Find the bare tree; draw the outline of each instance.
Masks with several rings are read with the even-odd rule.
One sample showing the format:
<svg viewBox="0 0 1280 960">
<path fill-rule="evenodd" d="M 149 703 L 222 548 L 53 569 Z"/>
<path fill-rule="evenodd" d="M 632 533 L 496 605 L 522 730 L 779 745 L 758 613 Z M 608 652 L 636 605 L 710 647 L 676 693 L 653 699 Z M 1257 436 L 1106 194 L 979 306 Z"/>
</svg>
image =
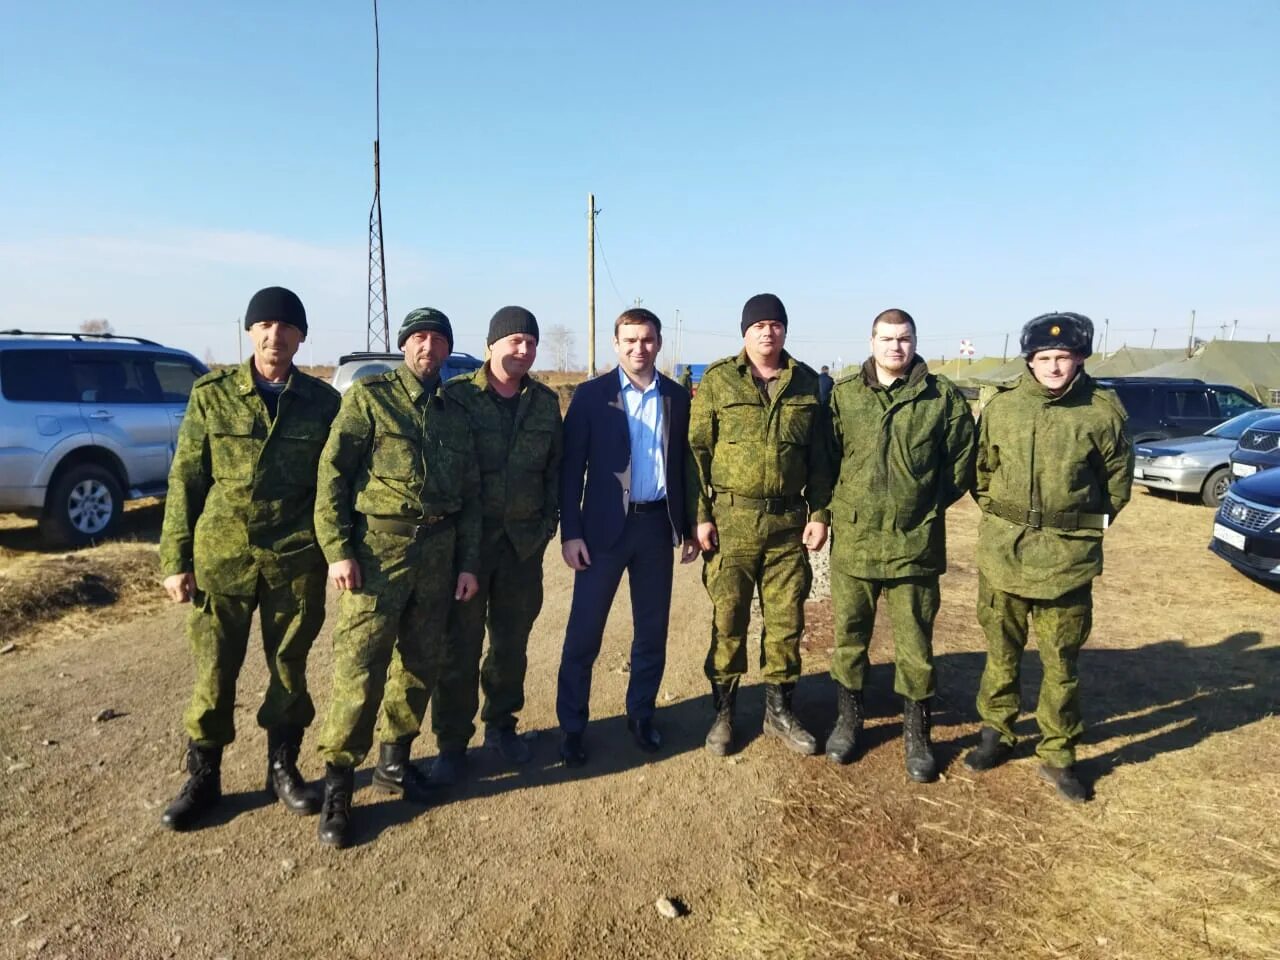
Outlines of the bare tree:
<svg viewBox="0 0 1280 960">
<path fill-rule="evenodd" d="M 549 351 L 556 370 L 563 372 L 573 369 L 575 344 L 573 332 L 567 327 L 563 325 L 554 325 L 549 328 L 542 340 Z"/>
<path fill-rule="evenodd" d="M 81 322 L 79 329 L 81 333 L 93 335 L 109 335 L 115 333 L 110 321 L 104 318 L 95 318 L 93 319 L 87 319 Z"/>
</svg>

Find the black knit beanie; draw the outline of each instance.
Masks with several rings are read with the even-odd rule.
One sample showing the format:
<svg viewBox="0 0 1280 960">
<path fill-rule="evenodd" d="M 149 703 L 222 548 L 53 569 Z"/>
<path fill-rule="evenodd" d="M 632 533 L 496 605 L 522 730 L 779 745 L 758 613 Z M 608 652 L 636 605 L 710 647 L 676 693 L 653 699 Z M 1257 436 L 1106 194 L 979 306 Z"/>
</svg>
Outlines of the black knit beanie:
<svg viewBox="0 0 1280 960">
<path fill-rule="evenodd" d="M 533 314 L 525 308 L 517 306 L 505 306 L 497 311 L 490 320 L 486 344 L 491 345 L 496 341 L 515 334 L 525 334 L 532 335 L 537 343 L 539 339 L 539 330 L 537 321 Z"/>
<path fill-rule="evenodd" d="M 402 349 L 406 340 L 413 334 L 420 331 L 435 331 L 445 335 L 451 354 L 454 346 L 454 336 L 449 318 L 442 312 L 433 308 L 418 308 L 407 314 L 399 329 L 397 343 L 397 348 Z"/>
<path fill-rule="evenodd" d="M 257 322 L 279 321 L 295 326 L 306 336 L 308 330 L 306 314 L 303 304 L 297 295 L 286 288 L 275 286 L 262 289 L 253 295 L 246 309 L 244 317 L 244 329 L 248 330 Z"/>
<path fill-rule="evenodd" d="M 756 323 L 763 321 L 778 321 L 786 330 L 788 323 L 786 310 L 781 300 L 776 295 L 769 293 L 761 293 L 750 298 L 745 304 L 742 312 L 741 331 L 744 336 L 748 329 Z"/>
</svg>

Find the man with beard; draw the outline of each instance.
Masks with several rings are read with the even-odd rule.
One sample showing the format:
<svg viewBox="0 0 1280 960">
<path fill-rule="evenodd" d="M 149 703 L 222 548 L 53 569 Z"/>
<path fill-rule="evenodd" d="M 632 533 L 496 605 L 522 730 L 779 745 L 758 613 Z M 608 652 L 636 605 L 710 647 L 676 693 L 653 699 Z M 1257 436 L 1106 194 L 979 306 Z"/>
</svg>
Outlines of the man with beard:
<svg viewBox="0 0 1280 960">
<path fill-rule="evenodd" d="M 423 307 L 407 314 L 397 340 L 406 360 L 395 370 L 359 381 L 347 391 L 320 460 L 315 524 L 332 583 L 341 592 L 338 622 L 333 632 L 333 695 L 320 736 L 320 750 L 326 762 L 325 791 L 318 830 L 321 843 L 344 848 L 351 840 L 354 770 L 370 750 L 378 721 L 379 757 L 373 773 L 373 786 L 414 802 L 427 802 L 431 795 L 428 779 L 410 762 L 410 746 L 419 731 L 438 672 L 451 602 L 465 602 L 477 593 L 481 537 L 480 480 L 472 434 L 464 408 L 441 388 L 439 370 L 454 346 L 451 323 L 441 311 Z"/>
</svg>

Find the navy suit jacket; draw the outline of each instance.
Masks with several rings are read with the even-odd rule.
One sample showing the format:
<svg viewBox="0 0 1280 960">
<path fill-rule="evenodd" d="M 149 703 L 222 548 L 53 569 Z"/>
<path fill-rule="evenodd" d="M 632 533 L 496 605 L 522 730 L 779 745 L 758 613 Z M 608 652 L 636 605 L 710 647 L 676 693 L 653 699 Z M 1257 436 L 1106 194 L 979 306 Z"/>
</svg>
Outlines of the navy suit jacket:
<svg viewBox="0 0 1280 960">
<path fill-rule="evenodd" d="M 622 398 L 619 371 L 616 367 L 580 385 L 575 391 L 564 420 L 564 447 L 561 478 L 561 540 L 584 539 L 589 551 L 606 550 L 621 536 L 630 503 L 631 471 L 630 430 Z M 686 514 L 687 442 L 690 402 L 689 393 L 676 382 L 658 372 L 659 392 L 662 401 L 663 447 L 668 515 L 672 529 L 673 545 L 692 536 L 692 527 Z"/>
</svg>

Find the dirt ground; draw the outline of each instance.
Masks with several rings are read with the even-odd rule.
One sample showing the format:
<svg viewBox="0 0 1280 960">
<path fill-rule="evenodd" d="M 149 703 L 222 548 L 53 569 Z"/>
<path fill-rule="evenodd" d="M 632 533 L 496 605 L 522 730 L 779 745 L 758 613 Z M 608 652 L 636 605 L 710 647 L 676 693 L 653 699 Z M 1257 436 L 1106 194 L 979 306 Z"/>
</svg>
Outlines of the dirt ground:
<svg viewBox="0 0 1280 960">
<path fill-rule="evenodd" d="M 536 733 L 534 763 L 515 774 L 473 749 L 471 785 L 432 808 L 416 808 L 376 794 L 360 774 L 357 846 L 336 852 L 317 845 L 314 818 L 296 818 L 262 799 L 265 739 L 253 720 L 266 675 L 260 656 L 247 658 L 237 710 L 240 736 L 224 760 L 225 813 L 206 829 L 178 836 L 159 828 L 158 814 L 182 781 L 180 719 L 191 675 L 180 609 L 118 585 L 75 612 L 0 636 L 0 707 L 0 957 L 209 957 L 905 957 L 1280 958 L 1280 724 L 1275 717 L 1280 656 L 1276 593 L 1241 577 L 1204 549 L 1212 514 L 1203 508 L 1139 494 L 1108 537 L 1108 572 L 1096 587 L 1095 633 L 1082 661 L 1087 732 L 1080 759 L 1097 797 L 1082 808 L 1064 805 L 1035 777 L 1030 715 L 1021 724 L 1029 738 L 1012 764 L 979 778 L 957 762 L 978 728 L 972 704 L 984 648 L 974 617 L 976 509 L 966 501 L 951 513 L 951 558 L 937 634 L 940 686 L 935 737 L 947 772 L 937 785 L 911 785 L 904 776 L 887 624 L 876 635 L 866 754 L 848 768 L 792 756 L 758 736 L 761 690 L 752 683 L 738 711 L 745 747 L 725 761 L 700 750 L 711 708 L 701 671 L 710 613 L 695 566 L 678 568 L 666 678 L 657 715 L 667 746 L 652 759 L 631 747 L 622 718 L 628 632 L 627 596 L 620 594 L 596 671 L 588 767 L 570 772 L 555 765 L 554 681 L 572 579 L 556 555 L 548 554 L 546 604 L 531 641 L 525 729 Z M 8 574 L 153 556 L 160 508 L 130 510 L 125 542 L 66 558 L 42 552 L 32 527 L 16 521 L 0 525 L 0 602 Z M 799 712 L 821 733 L 831 725 L 826 602 L 812 604 Z M 331 636 L 323 631 L 309 669 L 319 712 L 327 707 Z M 658 896 L 680 898 L 689 914 L 666 921 L 653 908 Z M 1032 697 L 1039 666 L 1028 653 L 1025 686 Z M 308 748 L 303 772 L 318 777 L 322 764 Z M 418 756 L 435 754 L 429 734 L 417 743 Z"/>
</svg>

